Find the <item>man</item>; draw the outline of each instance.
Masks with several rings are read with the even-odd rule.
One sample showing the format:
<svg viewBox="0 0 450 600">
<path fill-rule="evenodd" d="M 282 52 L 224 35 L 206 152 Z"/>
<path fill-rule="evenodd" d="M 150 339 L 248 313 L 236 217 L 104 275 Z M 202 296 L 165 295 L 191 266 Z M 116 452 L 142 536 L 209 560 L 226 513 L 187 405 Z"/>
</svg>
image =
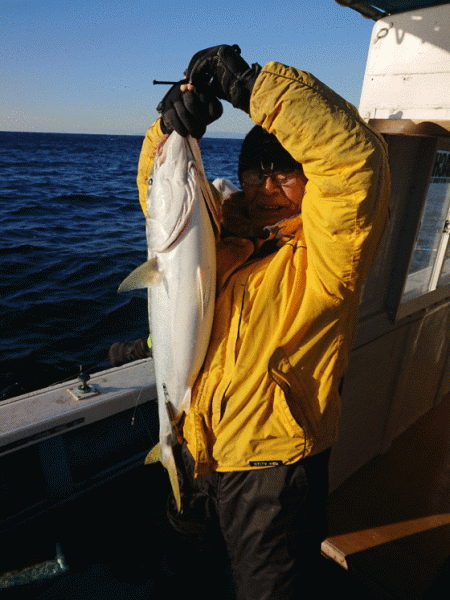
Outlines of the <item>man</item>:
<svg viewBox="0 0 450 600">
<path fill-rule="evenodd" d="M 224 45 L 201 51 L 190 61 L 185 81 L 173 87 L 160 104 L 161 117 L 146 134 L 139 165 L 138 182 L 141 203 L 145 211 L 146 184 L 158 141 L 173 130 L 200 138 L 209 123 L 222 114 L 217 98 L 225 99 L 249 114 L 256 125 L 244 141 L 238 167 L 242 190 L 223 200 L 223 229 L 217 249 L 217 296 L 212 334 L 205 362 L 194 387 L 192 404 L 183 426 L 183 457 L 192 495 L 182 516 L 171 515 L 176 529 L 192 529 L 191 515 L 198 514 L 200 504 L 210 520 L 218 522 L 231 562 L 239 600 L 260 600 L 296 597 L 326 534 L 327 469 L 330 448 L 336 438 L 340 406 L 339 389 L 357 328 L 359 295 L 379 243 L 388 215 L 389 178 L 386 147 L 381 137 L 364 123 L 354 108 L 310 74 L 275 62 L 251 67 L 241 58 L 239 48 Z"/>
</svg>

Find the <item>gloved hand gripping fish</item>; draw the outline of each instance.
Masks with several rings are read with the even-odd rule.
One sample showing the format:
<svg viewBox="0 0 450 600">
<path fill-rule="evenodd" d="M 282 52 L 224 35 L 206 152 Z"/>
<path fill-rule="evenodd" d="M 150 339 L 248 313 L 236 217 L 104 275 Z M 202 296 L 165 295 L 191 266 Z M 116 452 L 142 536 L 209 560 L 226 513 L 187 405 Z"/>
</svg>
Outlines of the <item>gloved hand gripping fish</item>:
<svg viewBox="0 0 450 600">
<path fill-rule="evenodd" d="M 148 287 L 150 328 L 157 389 L 160 430 L 160 443 L 147 455 L 146 464 L 160 460 L 168 471 L 178 510 L 181 504 L 179 486 L 173 448 L 177 442 L 177 426 L 183 414 L 188 412 L 191 400 L 191 390 L 205 357 L 212 327 L 215 297 L 216 277 L 215 234 L 219 231 L 220 213 L 219 203 L 212 194 L 204 172 L 199 146 L 192 137 L 184 138 L 174 132 L 158 146 L 148 184 L 146 226 L 148 250 L 148 260 L 129 275 L 119 287 L 119 292 Z"/>
</svg>

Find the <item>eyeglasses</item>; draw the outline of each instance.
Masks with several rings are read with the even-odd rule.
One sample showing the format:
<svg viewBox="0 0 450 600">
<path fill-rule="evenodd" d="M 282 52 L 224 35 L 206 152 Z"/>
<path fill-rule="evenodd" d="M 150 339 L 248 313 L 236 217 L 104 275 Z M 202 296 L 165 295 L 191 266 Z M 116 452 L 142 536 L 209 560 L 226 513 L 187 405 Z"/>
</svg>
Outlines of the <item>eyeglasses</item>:
<svg viewBox="0 0 450 600">
<path fill-rule="evenodd" d="M 242 178 L 242 183 L 249 186 L 260 186 L 269 176 L 278 185 L 284 187 L 289 187 L 295 184 L 299 176 L 298 171 L 268 170 L 262 170 L 250 169 L 242 172 L 241 176 Z"/>
</svg>

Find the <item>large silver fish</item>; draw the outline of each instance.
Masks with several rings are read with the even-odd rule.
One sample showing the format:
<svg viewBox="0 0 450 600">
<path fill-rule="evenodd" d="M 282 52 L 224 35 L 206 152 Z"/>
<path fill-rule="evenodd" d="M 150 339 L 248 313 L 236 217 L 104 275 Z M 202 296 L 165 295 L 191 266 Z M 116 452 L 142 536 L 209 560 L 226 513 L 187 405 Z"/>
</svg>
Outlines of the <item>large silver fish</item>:
<svg viewBox="0 0 450 600">
<path fill-rule="evenodd" d="M 148 185 L 146 230 L 148 247 L 148 261 L 132 272 L 120 285 L 119 292 L 140 288 L 149 288 L 149 318 L 157 388 L 160 429 L 160 442 L 148 455 L 145 463 L 161 461 L 168 471 L 177 505 L 180 511 L 180 494 L 173 449 L 176 442 L 176 425 L 183 414 L 188 412 L 191 401 L 191 390 L 205 357 L 210 337 L 214 309 L 216 278 L 215 235 L 219 227 L 219 208 L 206 179 L 197 141 L 190 137 L 184 138 L 174 132 L 158 146 Z"/>
</svg>

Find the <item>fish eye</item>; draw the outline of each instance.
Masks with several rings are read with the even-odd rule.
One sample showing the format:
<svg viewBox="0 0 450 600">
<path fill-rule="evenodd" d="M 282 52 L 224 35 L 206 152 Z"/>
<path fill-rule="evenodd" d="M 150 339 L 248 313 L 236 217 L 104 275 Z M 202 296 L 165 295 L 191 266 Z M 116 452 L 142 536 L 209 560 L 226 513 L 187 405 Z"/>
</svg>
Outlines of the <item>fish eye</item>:
<svg viewBox="0 0 450 600">
<path fill-rule="evenodd" d="M 148 185 L 152 185 L 153 183 L 153 179 L 151 178 L 149 178 L 148 183 Z"/>
</svg>

